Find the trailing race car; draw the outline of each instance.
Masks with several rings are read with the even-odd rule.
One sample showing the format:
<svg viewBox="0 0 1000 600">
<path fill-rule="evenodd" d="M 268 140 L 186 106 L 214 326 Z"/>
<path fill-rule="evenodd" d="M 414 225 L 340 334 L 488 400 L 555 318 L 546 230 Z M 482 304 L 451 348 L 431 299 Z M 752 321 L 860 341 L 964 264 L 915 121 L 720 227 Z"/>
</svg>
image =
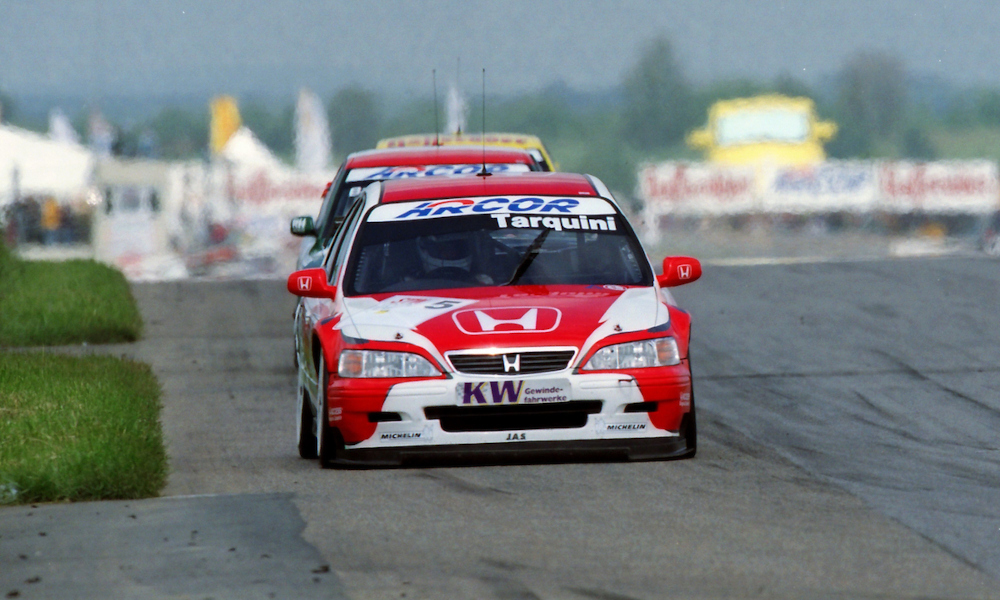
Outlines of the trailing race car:
<svg viewBox="0 0 1000 600">
<path fill-rule="evenodd" d="M 484 162 L 488 173 L 510 173 L 542 170 L 540 166 L 529 152 L 514 148 L 455 146 L 439 147 L 400 148 L 362 151 L 350 154 L 342 164 L 335 178 L 327 187 L 317 219 L 307 216 L 295 217 L 291 223 L 291 233 L 308 238 L 301 246 L 296 268 L 317 265 L 323 256 L 324 250 L 350 208 L 363 188 L 374 181 L 439 176 L 474 174 L 482 170 Z"/>
<path fill-rule="evenodd" d="M 304 298 L 296 314 L 294 331 L 298 356 L 297 447 L 302 458 L 319 457 L 321 464 L 402 464 L 412 459 L 455 458 L 481 453 L 499 461 L 510 455 L 561 455 L 575 459 L 595 453 L 633 459 L 695 456 L 697 439 L 689 359 L 690 318 L 665 289 L 699 279 L 702 267 L 695 258 L 671 257 L 663 260 L 663 275 L 655 276 L 641 245 L 605 185 L 591 176 L 554 173 L 376 182 L 366 188 L 352 208 L 320 267 L 297 271 L 288 278 L 288 291 Z"/>
<path fill-rule="evenodd" d="M 523 149 L 529 151 L 538 162 L 542 171 L 553 171 L 557 169 L 540 138 L 534 135 L 515 133 L 488 133 L 484 135 L 472 133 L 468 134 L 459 133 L 453 134 L 416 134 L 382 139 L 376 144 L 376 148 L 391 148 L 468 145 L 479 146 L 484 143 L 488 145 Z"/>
</svg>

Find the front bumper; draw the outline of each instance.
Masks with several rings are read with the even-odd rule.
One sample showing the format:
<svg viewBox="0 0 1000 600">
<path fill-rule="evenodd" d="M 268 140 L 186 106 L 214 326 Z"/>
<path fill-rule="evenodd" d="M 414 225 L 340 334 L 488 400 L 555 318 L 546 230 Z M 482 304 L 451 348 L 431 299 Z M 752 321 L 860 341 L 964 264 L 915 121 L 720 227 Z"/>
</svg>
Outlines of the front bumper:
<svg viewBox="0 0 1000 600">
<path fill-rule="evenodd" d="M 330 425 L 339 430 L 345 442 L 341 463 L 398 464 L 429 458 L 462 460 L 474 454 L 487 460 L 526 457 L 530 460 L 545 460 L 546 455 L 619 457 L 627 459 L 667 458 L 684 454 L 686 446 L 680 430 L 681 419 L 690 408 L 690 376 L 686 361 L 678 366 L 629 372 L 539 374 L 520 378 L 526 389 L 551 390 L 560 386 L 567 401 L 512 404 L 495 404 L 488 393 L 485 404 L 470 401 L 469 389 L 475 385 L 503 387 L 508 378 L 457 374 L 453 379 L 386 382 L 380 387 L 378 380 L 340 380 L 330 384 Z"/>
</svg>

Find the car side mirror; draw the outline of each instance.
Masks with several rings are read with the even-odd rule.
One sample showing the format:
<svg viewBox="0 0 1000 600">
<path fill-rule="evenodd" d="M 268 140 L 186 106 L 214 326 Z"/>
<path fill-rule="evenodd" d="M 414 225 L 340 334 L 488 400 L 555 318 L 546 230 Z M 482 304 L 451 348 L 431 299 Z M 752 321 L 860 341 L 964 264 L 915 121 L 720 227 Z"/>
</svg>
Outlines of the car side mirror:
<svg viewBox="0 0 1000 600">
<path fill-rule="evenodd" d="M 825 142 L 834 138 L 838 128 L 835 122 L 823 121 L 821 122 L 817 122 L 813 125 L 815 138 L 821 142 Z"/>
<path fill-rule="evenodd" d="M 336 286 L 328 285 L 327 280 L 326 271 L 322 268 L 309 268 L 294 272 L 288 277 L 287 284 L 287 288 L 290 293 L 302 297 L 334 299 L 336 293 Z"/>
<path fill-rule="evenodd" d="M 700 262 L 696 258 L 680 256 L 666 257 L 663 261 L 663 274 L 656 276 L 657 281 L 661 287 L 674 287 L 689 283 L 699 279 L 702 274 L 702 268 Z"/>
<path fill-rule="evenodd" d="M 699 150 L 704 150 L 708 149 L 712 146 L 714 141 L 712 132 L 707 129 L 700 129 L 690 132 L 686 137 L 686 142 L 689 147 Z"/>
<path fill-rule="evenodd" d="M 315 236 L 317 232 L 312 216 L 299 216 L 292 219 L 290 225 L 290 230 L 293 235 L 300 236 Z"/>
</svg>

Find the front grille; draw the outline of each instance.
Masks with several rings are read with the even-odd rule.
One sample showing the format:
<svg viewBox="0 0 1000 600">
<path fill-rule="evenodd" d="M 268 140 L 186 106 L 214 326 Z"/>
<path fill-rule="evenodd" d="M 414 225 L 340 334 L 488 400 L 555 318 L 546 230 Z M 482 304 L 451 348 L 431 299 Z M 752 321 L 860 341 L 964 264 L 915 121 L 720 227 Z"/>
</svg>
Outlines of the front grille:
<svg viewBox="0 0 1000 600">
<path fill-rule="evenodd" d="M 505 375 L 531 374 L 558 371 L 567 367 L 575 352 L 571 350 L 559 350 L 557 351 L 535 351 L 506 353 L 508 361 L 512 361 L 515 355 L 519 356 L 519 371 L 504 372 L 504 354 L 450 354 L 448 357 L 456 371 L 470 374 Z"/>
<path fill-rule="evenodd" d="M 524 405 L 456 406 L 433 406 L 425 408 L 426 418 L 439 420 L 442 430 L 449 432 L 483 432 L 517 430 L 582 428 L 587 424 L 588 415 L 600 413 L 603 401 L 597 400 Z"/>
</svg>

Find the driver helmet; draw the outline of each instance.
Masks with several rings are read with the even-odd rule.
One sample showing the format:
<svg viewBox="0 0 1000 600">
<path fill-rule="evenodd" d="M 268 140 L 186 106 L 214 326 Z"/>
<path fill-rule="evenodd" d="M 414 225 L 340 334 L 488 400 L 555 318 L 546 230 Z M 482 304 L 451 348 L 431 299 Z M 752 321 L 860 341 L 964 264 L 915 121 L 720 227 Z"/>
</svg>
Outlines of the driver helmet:
<svg viewBox="0 0 1000 600">
<path fill-rule="evenodd" d="M 417 240 L 417 247 L 425 272 L 430 272 L 434 270 L 449 267 L 470 270 L 472 258 L 471 246 L 466 235 L 462 233 L 446 233 L 444 234 L 423 236 Z"/>
</svg>

